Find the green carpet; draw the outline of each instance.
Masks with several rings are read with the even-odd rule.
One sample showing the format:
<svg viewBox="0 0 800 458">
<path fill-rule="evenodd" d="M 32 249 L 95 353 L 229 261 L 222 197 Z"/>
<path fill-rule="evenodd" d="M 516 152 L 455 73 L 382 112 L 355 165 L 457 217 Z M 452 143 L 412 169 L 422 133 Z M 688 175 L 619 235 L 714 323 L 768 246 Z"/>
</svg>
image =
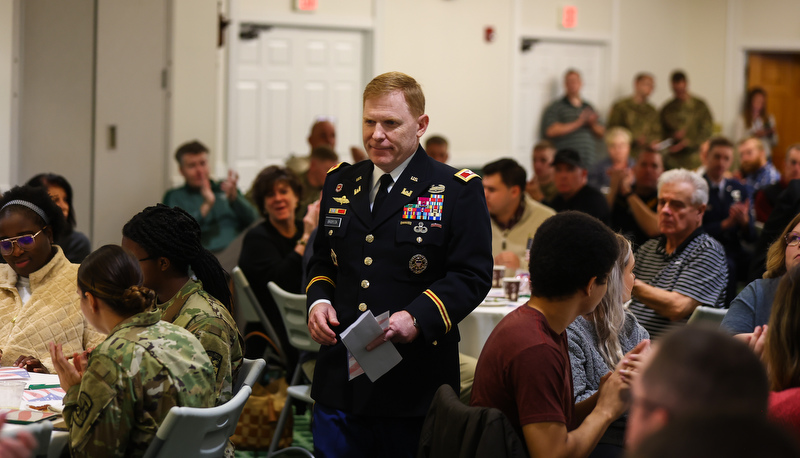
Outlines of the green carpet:
<svg viewBox="0 0 800 458">
<path fill-rule="evenodd" d="M 313 440 L 311 430 L 311 409 L 308 407 L 303 415 L 294 414 L 293 442 L 292 446 L 301 447 L 313 452 Z M 234 455 L 238 458 L 247 458 L 266 457 L 266 450 L 257 452 L 247 451 L 236 451 Z"/>
</svg>

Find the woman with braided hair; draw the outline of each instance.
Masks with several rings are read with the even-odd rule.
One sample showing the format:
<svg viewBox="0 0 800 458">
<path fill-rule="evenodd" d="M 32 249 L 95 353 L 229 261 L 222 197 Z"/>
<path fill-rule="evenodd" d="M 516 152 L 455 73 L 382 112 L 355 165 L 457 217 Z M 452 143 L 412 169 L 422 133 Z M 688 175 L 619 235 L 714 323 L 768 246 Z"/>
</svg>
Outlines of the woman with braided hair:
<svg viewBox="0 0 800 458">
<path fill-rule="evenodd" d="M 122 247 L 138 260 L 144 277 L 144 286 L 155 291 L 163 320 L 184 328 L 194 334 L 204 347 L 215 369 L 217 386 L 217 405 L 227 402 L 233 395 L 233 383 L 243 360 L 243 341 L 234 321 L 227 309 L 231 302 L 231 295 L 227 285 L 225 272 L 214 255 L 201 246 L 200 226 L 186 211 L 160 204 L 146 208 L 123 226 Z M 190 277 L 190 268 L 196 279 Z"/>
<path fill-rule="evenodd" d="M 142 456 L 172 406 L 213 407 L 216 401 L 214 369 L 200 342 L 187 330 L 161 320 L 161 313 L 155 306 L 156 293 L 142 286 L 142 274 L 136 260 L 117 245 L 106 245 L 91 253 L 79 267 L 77 282 L 81 310 L 91 325 L 109 336 L 86 357 L 74 352 L 72 363 L 67 360 L 62 344 L 50 342 L 49 351 L 62 388 L 66 391 L 63 415 L 69 428 L 71 456 L 78 456 Z"/>
<path fill-rule="evenodd" d="M 66 223 L 60 208 L 52 201 L 45 188 L 24 186 L 11 188 L 0 198 L 0 252 L 7 263 L 0 265 L 0 365 L 15 366 L 37 372 L 48 372 L 52 367 L 47 343 L 53 340 L 60 342 L 68 352 L 81 352 L 102 342 L 105 336 L 97 332 L 86 322 L 74 291 L 78 265 L 70 263 L 59 246 L 54 244 Z"/>
</svg>

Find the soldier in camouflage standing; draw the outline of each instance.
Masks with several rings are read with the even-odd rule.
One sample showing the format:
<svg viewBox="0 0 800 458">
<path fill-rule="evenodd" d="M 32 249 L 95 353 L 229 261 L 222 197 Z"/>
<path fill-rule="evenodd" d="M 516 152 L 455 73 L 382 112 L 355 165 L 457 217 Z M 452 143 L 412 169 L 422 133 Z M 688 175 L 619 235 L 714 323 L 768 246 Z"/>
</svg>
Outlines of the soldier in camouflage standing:
<svg viewBox="0 0 800 458">
<path fill-rule="evenodd" d="M 88 256 L 78 270 L 78 287 L 82 311 L 91 325 L 109 336 L 86 359 L 84 354 L 74 354 L 72 365 L 65 357 L 61 344 L 50 343 L 50 353 L 62 387 L 67 393 L 64 399 L 64 418 L 69 428 L 70 449 L 72 456 L 142 456 L 172 406 L 210 407 L 215 404 L 216 394 L 213 367 L 199 341 L 185 329 L 160 320 L 161 314 L 155 306 L 156 293 L 141 286 L 142 275 L 136 260 L 116 245 L 106 245 Z"/>
<path fill-rule="evenodd" d="M 650 147 L 661 140 L 661 128 L 658 111 L 648 100 L 654 88 L 654 80 L 652 75 L 648 73 L 638 73 L 634 80 L 634 94 L 630 97 L 617 101 L 612 108 L 609 117 L 607 128 L 624 127 L 632 133 L 631 155 L 634 159 L 638 157 L 638 153 Z"/>
<path fill-rule="evenodd" d="M 664 137 L 673 139 L 673 145 L 668 148 L 664 161 L 666 170 L 677 168 L 695 169 L 702 164 L 698 153 L 700 145 L 712 136 L 713 122 L 711 113 L 705 102 L 701 99 L 691 95 L 688 91 L 688 84 L 686 76 L 682 71 L 674 71 L 671 77 L 672 90 L 675 97 L 662 107 L 660 115 Z"/>
<path fill-rule="evenodd" d="M 233 398 L 233 384 L 243 360 L 243 340 L 232 317 L 225 307 L 230 307 L 231 297 L 224 271 L 215 257 L 201 245 L 200 228 L 197 222 L 185 211 L 177 207 L 172 208 L 160 204 L 147 208 L 132 218 L 123 228 L 122 247 L 138 259 L 144 278 L 144 285 L 156 292 L 163 320 L 184 328 L 194 334 L 205 349 L 214 367 L 217 384 L 217 406 Z M 190 268 L 198 280 L 190 278 Z"/>
</svg>

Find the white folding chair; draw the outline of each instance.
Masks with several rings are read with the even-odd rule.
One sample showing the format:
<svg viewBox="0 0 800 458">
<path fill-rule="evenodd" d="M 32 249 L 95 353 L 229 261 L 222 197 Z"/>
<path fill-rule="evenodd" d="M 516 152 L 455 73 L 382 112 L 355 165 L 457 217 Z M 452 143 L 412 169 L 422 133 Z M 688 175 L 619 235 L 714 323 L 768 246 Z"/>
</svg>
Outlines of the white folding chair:
<svg viewBox="0 0 800 458">
<path fill-rule="evenodd" d="M 222 457 L 230 437 L 235 431 L 236 425 L 246 402 L 252 390 L 249 386 L 244 385 L 232 399 L 219 406 L 208 408 L 174 407 L 170 410 L 145 454 L 145 458 L 171 458 L 179 456 L 183 458 Z"/>
<path fill-rule="evenodd" d="M 708 327 L 719 327 L 727 313 L 728 309 L 722 308 L 717 308 L 705 306 L 697 306 L 688 320 L 686 324 L 696 325 L 700 325 Z"/>
<path fill-rule="evenodd" d="M 307 325 L 306 296 L 287 292 L 273 282 L 269 282 L 268 287 L 280 311 L 288 335 L 289 343 L 300 351 L 319 352 L 320 345 L 312 339 Z M 292 410 L 292 400 L 296 399 L 312 405 L 313 400 L 310 396 L 311 385 L 300 384 L 302 372 L 302 357 L 295 369 L 287 391 L 288 397 L 280 416 L 268 453 L 268 457 L 272 457 L 278 445 L 283 430 L 289 415 Z"/>
<path fill-rule="evenodd" d="M 53 422 L 49 420 L 44 420 L 39 422 L 15 428 L 11 431 L 4 431 L 0 434 L 4 437 L 13 437 L 24 431 L 29 433 L 37 440 L 37 446 L 32 456 L 38 458 L 46 458 L 48 455 L 48 450 L 50 445 L 53 428 Z"/>
<path fill-rule="evenodd" d="M 264 328 L 267 335 L 274 344 L 279 349 L 279 354 L 273 356 L 284 368 L 287 364 L 281 342 L 259 302 L 248 281 L 242 270 L 237 265 L 231 272 L 233 280 L 236 299 L 236 305 L 242 312 L 246 316 L 256 316 Z M 271 356 L 271 348 L 268 344 L 264 356 L 265 360 L 269 361 Z M 240 331 L 243 331 L 243 327 Z"/>
<path fill-rule="evenodd" d="M 256 382 L 266 366 L 266 361 L 263 359 L 250 359 L 244 358 L 236 381 L 234 385 L 234 394 L 238 393 L 242 386 L 247 386 L 252 388 L 253 384 Z"/>
</svg>

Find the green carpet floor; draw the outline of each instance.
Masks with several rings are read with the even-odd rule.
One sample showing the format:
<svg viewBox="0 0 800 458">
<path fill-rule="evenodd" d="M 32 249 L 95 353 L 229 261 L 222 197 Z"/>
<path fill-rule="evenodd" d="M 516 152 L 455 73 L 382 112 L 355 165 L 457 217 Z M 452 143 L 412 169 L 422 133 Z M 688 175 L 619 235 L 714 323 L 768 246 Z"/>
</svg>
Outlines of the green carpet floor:
<svg viewBox="0 0 800 458">
<path fill-rule="evenodd" d="M 305 449 L 313 452 L 313 441 L 310 424 L 311 418 L 311 409 L 308 407 L 303 415 L 294 414 L 293 442 L 293 446 L 305 448 Z M 238 458 L 247 458 L 266 457 L 266 450 L 258 452 L 246 451 L 236 451 L 234 455 Z"/>
</svg>

